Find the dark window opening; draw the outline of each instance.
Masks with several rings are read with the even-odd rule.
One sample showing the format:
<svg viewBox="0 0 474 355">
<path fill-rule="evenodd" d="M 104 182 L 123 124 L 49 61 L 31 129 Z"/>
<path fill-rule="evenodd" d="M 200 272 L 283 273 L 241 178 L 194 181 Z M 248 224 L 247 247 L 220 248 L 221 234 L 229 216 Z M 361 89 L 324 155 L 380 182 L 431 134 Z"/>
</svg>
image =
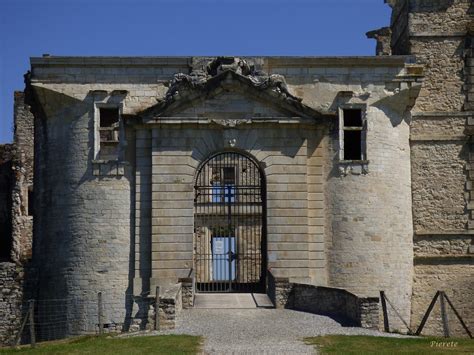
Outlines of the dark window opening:
<svg viewBox="0 0 474 355">
<path fill-rule="evenodd" d="M 2 231 L 0 235 L 0 261 L 10 261 L 11 259 L 12 241 L 12 232 L 11 221 L 9 220 L 0 220 L 0 227 Z"/>
<path fill-rule="evenodd" d="M 117 108 L 112 109 L 108 108 L 100 108 L 100 143 L 118 143 L 119 137 L 119 112 Z"/>
<path fill-rule="evenodd" d="M 119 119 L 119 112 L 118 108 L 100 108 L 100 126 L 101 128 L 110 127 L 118 123 Z"/>
<path fill-rule="evenodd" d="M 344 131 L 344 155 L 343 160 L 362 160 L 362 154 L 361 139 L 362 131 Z"/>
<path fill-rule="evenodd" d="M 359 109 L 344 109 L 343 112 L 344 127 L 362 127 L 362 111 Z"/>
<path fill-rule="evenodd" d="M 101 159 L 117 159 L 118 157 L 119 136 L 120 130 L 120 116 L 118 108 L 99 108 L 99 127 L 100 149 L 100 155 L 99 153 Z"/>
<path fill-rule="evenodd" d="M 224 185 L 235 185 L 235 168 L 233 167 L 224 167 L 223 170 L 223 174 L 224 182 L 223 180 Z"/>
<path fill-rule="evenodd" d="M 212 187 L 212 202 L 235 202 L 235 195 L 236 175 L 236 171 L 235 167 L 216 167 L 212 168 L 213 174 L 211 182 Z"/>
<path fill-rule="evenodd" d="M 31 186 L 28 190 L 28 205 L 27 212 L 28 216 L 33 216 L 34 210 L 34 196 L 32 187 Z"/>
<path fill-rule="evenodd" d="M 342 109 L 342 116 L 339 121 L 342 126 L 340 133 L 341 133 L 340 142 L 343 148 L 340 155 L 340 159 L 349 161 L 354 160 L 365 160 L 366 158 L 364 143 L 365 139 L 365 127 L 363 113 L 363 109 L 351 108 L 346 109 Z"/>
</svg>

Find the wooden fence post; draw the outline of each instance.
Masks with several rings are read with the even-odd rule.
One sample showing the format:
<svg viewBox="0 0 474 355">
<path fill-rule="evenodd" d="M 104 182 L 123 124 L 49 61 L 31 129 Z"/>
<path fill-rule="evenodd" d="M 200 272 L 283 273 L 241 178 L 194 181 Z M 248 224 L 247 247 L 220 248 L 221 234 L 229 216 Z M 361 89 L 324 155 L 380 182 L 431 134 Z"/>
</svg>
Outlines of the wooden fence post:
<svg viewBox="0 0 474 355">
<path fill-rule="evenodd" d="M 428 308 L 427 311 L 424 316 L 421 323 L 416 332 L 415 335 L 420 335 L 429 316 L 433 308 L 438 297 L 439 297 L 440 291 L 437 291 Z"/>
<path fill-rule="evenodd" d="M 441 314 L 443 325 L 443 333 L 445 338 L 449 338 L 450 336 L 449 327 L 448 318 L 446 310 L 445 300 L 445 296 L 444 291 L 441 291 L 440 294 L 440 306 Z"/>
<path fill-rule="evenodd" d="M 401 315 L 396 308 L 391 302 L 387 296 L 383 293 L 384 302 L 386 301 L 390 306 L 393 310 L 398 318 L 400 319 L 407 329 L 408 330 L 408 334 L 413 334 L 413 333 L 409 325 L 408 324 Z M 387 316 L 387 328 L 388 326 L 388 314 Z M 386 305 L 385 306 L 386 308 Z"/>
<path fill-rule="evenodd" d="M 386 302 L 385 295 L 384 291 L 380 291 L 380 296 L 383 314 L 384 330 L 386 333 L 390 332 L 389 326 L 389 322 L 387 308 Z"/>
<path fill-rule="evenodd" d="M 30 336 L 31 346 L 33 349 L 36 345 L 35 327 L 34 318 L 35 300 L 29 300 L 29 311 L 28 309 L 29 315 L 29 324 Z"/>
<path fill-rule="evenodd" d="M 98 292 L 98 321 L 99 331 L 99 335 L 102 335 L 103 333 L 103 307 L 102 292 Z"/>
<path fill-rule="evenodd" d="M 471 339 L 473 339 L 473 338 L 472 334 L 463 320 L 460 315 L 454 307 L 454 306 L 446 294 L 444 294 L 444 296 L 449 305 L 453 311 L 463 327 L 466 332 Z"/>
<path fill-rule="evenodd" d="M 156 290 L 155 307 L 155 330 L 159 330 L 160 328 L 160 317 L 159 313 L 160 303 L 160 287 L 158 286 L 156 286 Z"/>
<path fill-rule="evenodd" d="M 14 343 L 15 346 L 18 346 L 20 343 L 23 332 L 28 319 L 29 319 L 29 308 L 26 312 L 26 313 L 23 318 L 20 328 L 15 338 Z"/>
</svg>

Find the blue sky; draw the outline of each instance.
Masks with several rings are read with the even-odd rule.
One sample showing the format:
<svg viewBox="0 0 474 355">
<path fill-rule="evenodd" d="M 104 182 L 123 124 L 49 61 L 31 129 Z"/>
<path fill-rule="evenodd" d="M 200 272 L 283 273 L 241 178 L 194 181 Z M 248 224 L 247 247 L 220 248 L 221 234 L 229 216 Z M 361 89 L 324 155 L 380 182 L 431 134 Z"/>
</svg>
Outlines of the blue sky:
<svg viewBox="0 0 474 355">
<path fill-rule="evenodd" d="M 373 55 L 375 51 L 375 42 L 364 37 L 366 32 L 389 24 L 390 8 L 381 0 L 0 0 L 0 143 L 12 141 L 13 90 L 23 90 L 23 75 L 29 68 L 29 58 L 44 54 L 88 56 L 93 55 L 115 56 L 210 55 L 275 55 L 290 56 Z"/>
</svg>

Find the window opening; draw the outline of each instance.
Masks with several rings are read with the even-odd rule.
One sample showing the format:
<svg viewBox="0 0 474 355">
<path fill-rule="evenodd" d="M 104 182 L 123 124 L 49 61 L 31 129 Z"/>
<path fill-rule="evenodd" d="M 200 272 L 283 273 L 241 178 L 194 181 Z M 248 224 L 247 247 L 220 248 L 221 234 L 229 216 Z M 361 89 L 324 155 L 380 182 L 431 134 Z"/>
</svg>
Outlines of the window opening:
<svg viewBox="0 0 474 355">
<path fill-rule="evenodd" d="M 215 167 L 211 169 L 213 173 L 211 182 L 212 188 L 212 199 L 211 199 L 213 203 L 227 202 L 235 202 L 235 195 L 236 173 L 235 167 Z"/>
<path fill-rule="evenodd" d="M 99 108 L 99 131 L 100 147 L 99 154 L 101 159 L 118 159 L 118 152 L 120 129 L 120 116 L 118 108 Z"/>
<path fill-rule="evenodd" d="M 27 215 L 29 216 L 33 216 L 34 210 L 34 199 L 33 188 L 30 186 L 28 189 L 28 202 Z"/>
<path fill-rule="evenodd" d="M 340 129 L 341 160 L 366 160 L 365 143 L 365 124 L 363 116 L 363 110 L 350 108 L 351 109 L 344 109 L 340 110 L 340 114 L 342 114 L 342 120 L 340 117 L 341 131 Z"/>
</svg>

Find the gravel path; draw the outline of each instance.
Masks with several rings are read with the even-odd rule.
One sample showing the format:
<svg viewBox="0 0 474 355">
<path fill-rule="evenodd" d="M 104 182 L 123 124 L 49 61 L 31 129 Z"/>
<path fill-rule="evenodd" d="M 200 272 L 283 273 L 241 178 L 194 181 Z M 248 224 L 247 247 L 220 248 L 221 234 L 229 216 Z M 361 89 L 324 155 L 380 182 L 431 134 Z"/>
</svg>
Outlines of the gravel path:
<svg viewBox="0 0 474 355">
<path fill-rule="evenodd" d="M 182 311 L 179 316 L 176 329 L 162 332 L 152 332 L 147 334 L 180 334 L 201 335 L 205 337 L 204 352 L 210 354 L 315 354 L 314 349 L 306 344 L 301 340 L 305 337 L 332 334 L 355 335 L 398 336 L 360 328 L 345 327 L 328 317 L 290 310 L 260 309 L 190 309 Z"/>
</svg>

